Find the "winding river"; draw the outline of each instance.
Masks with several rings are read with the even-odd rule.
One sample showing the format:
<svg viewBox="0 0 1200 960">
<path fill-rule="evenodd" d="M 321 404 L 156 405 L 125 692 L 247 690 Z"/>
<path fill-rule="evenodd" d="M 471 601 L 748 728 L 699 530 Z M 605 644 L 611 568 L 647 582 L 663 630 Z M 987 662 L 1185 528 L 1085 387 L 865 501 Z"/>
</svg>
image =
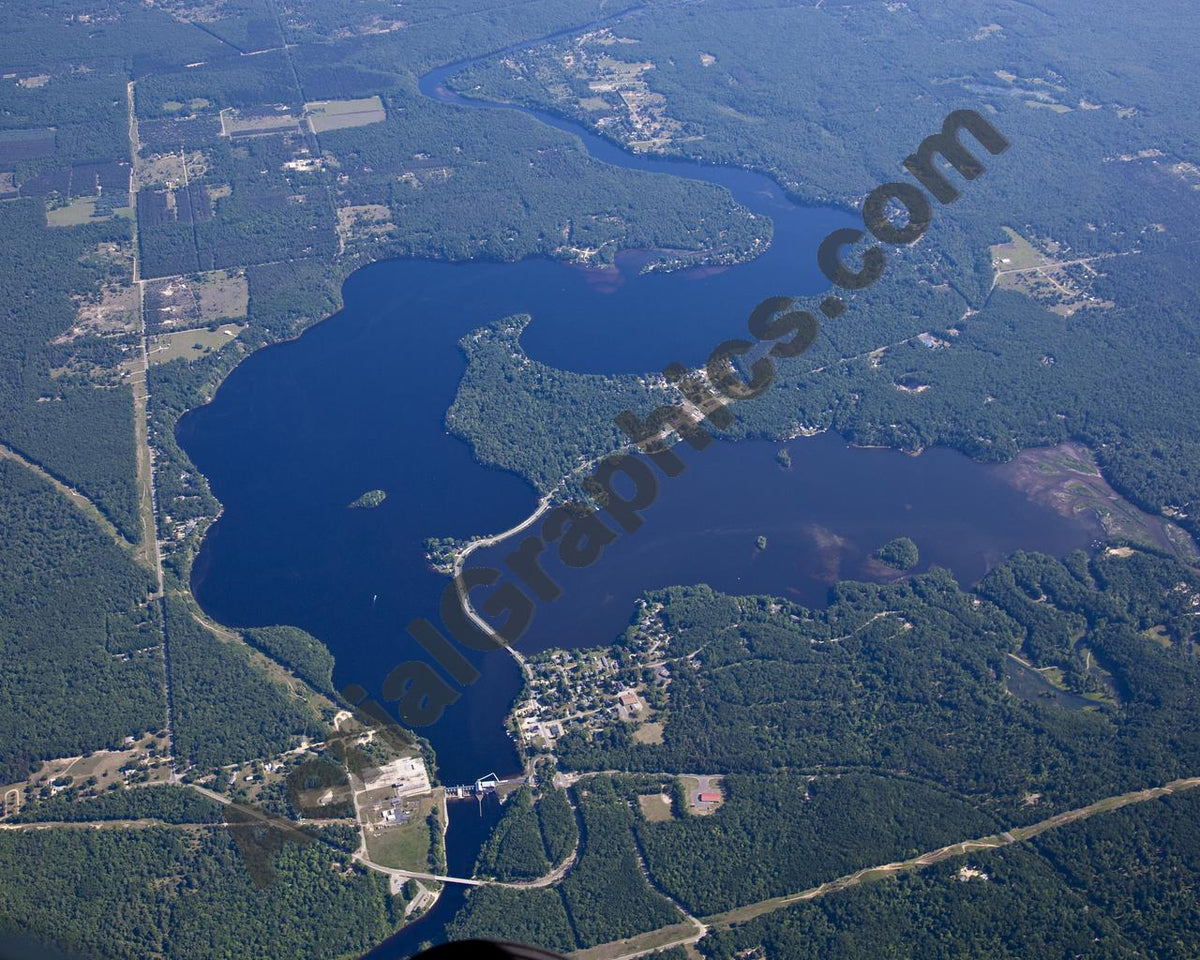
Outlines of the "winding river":
<svg viewBox="0 0 1200 960">
<path fill-rule="evenodd" d="M 231 626 L 295 623 L 321 639 L 335 655 L 337 684 L 359 683 L 375 696 L 391 668 L 424 655 L 402 631 L 415 616 L 437 621 L 437 604 L 446 580 L 426 567 L 422 547 L 427 536 L 463 536 L 506 529 L 533 510 L 538 495 L 523 479 L 478 464 L 466 444 L 446 433 L 443 420 L 466 364 L 456 342 L 471 330 L 512 313 L 533 315 L 522 341 L 531 357 L 563 369 L 603 373 L 655 371 L 670 362 L 698 363 L 716 343 L 742 332 L 748 311 L 767 295 L 813 295 L 827 286 L 816 268 L 815 247 L 830 230 L 854 222 L 846 211 L 794 205 L 772 179 L 749 171 L 633 155 L 563 119 L 540 112 L 467 100 L 447 90 L 446 77 L 466 64 L 452 64 L 422 77 L 419 89 L 452 109 L 516 110 L 578 138 L 595 160 L 652 174 L 692 178 L 725 187 L 745 207 L 774 221 L 774 242 L 759 258 L 733 267 L 639 275 L 644 255 L 625 253 L 603 274 L 540 258 L 513 263 L 388 261 L 364 267 L 345 281 L 343 310 L 294 341 L 257 352 L 235 370 L 209 404 L 181 419 L 177 437 L 225 507 L 196 558 L 193 591 L 208 614 Z M 777 443 L 720 444 L 696 456 L 694 468 L 664 491 L 641 532 L 588 571 L 565 578 L 566 597 L 539 614 L 527 648 L 608 644 L 627 622 L 635 595 L 646 588 L 702 580 L 729 591 L 778 593 L 818 605 L 837 576 L 878 576 L 868 557 L 885 540 L 904 533 L 918 541 L 925 565 L 939 562 L 970 583 L 1007 552 L 1019 547 L 1059 554 L 1089 543 L 1092 531 L 1026 499 L 989 468 L 942 449 L 913 459 L 894 452 L 853 450 L 833 436 L 791 441 L 792 469 L 776 463 Z M 438 753 L 440 779 L 452 784 L 520 769 L 502 720 L 520 686 L 511 657 L 476 657 L 482 676 L 426 735 Z M 369 954 L 377 958 L 405 956 L 424 940 L 435 940 L 462 901 L 461 888 L 450 888 L 429 915 Z M 451 870 L 469 871 L 490 821 L 468 804 L 453 807 L 448 848 Z M 375 510 L 347 510 L 350 501 L 376 487 L 390 496 Z M 766 550 L 755 547 L 759 533 L 770 539 Z M 487 565 L 487 550 L 472 560 Z"/>
</svg>

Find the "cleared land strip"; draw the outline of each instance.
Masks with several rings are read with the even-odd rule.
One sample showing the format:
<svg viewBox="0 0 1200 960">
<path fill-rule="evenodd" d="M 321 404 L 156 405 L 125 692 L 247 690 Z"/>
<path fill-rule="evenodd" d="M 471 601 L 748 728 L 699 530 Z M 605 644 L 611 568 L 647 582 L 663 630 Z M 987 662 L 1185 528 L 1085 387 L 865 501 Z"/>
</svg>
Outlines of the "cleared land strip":
<svg viewBox="0 0 1200 960">
<path fill-rule="evenodd" d="M 745 922 L 786 907 L 842 891 L 862 883 L 888 878 L 906 870 L 918 870 L 973 851 L 995 849 L 1025 841 L 1046 831 L 1128 806 L 1200 787 L 1200 776 L 1174 781 L 1163 786 L 1113 796 L 1077 809 L 1066 811 L 1032 825 L 1013 829 L 996 835 L 955 843 L 907 860 L 866 868 L 798 893 L 761 901 L 699 920 L 705 929 L 726 927 Z M 652 951 L 695 942 L 698 938 L 695 926 L 688 924 L 659 929 L 631 938 L 602 945 L 570 955 L 581 960 L 628 960 Z"/>
<path fill-rule="evenodd" d="M 844 890 L 863 882 L 885 878 L 906 870 L 922 869 L 948 859 L 979 850 L 995 849 L 1027 840 L 1043 832 L 1136 803 L 1144 802 L 1200 786 L 1200 777 L 1174 781 L 1167 785 L 1106 798 L 1090 805 L 1061 813 L 1032 825 L 1013 829 L 1000 834 L 952 844 L 907 860 L 863 869 L 796 894 L 762 901 L 706 918 L 706 923 L 711 926 L 727 926 L 746 921 L 787 906 Z"/>
<path fill-rule="evenodd" d="M 179 829 L 193 831 L 224 829 L 228 826 L 224 822 L 212 823 L 193 823 L 179 824 L 152 818 L 91 821 L 55 821 L 33 822 L 16 824 L 0 823 L 0 830 L 29 832 L 53 829 L 123 830 L 156 828 Z"/>
<path fill-rule="evenodd" d="M 123 548 L 130 549 L 134 547 L 117 529 L 93 501 L 83 494 L 55 477 L 39 465 L 27 459 L 16 451 L 0 442 L 0 458 L 8 459 L 18 463 L 52 485 L 95 523 L 115 542 Z"/>
<path fill-rule="evenodd" d="M 179 780 L 174 734 L 174 707 L 169 640 L 166 623 L 165 586 L 161 550 L 158 538 L 157 504 L 154 468 L 154 455 L 149 436 L 150 387 L 148 336 L 145 308 L 145 288 L 141 277 L 139 225 L 134 175 L 137 168 L 140 145 L 135 103 L 134 80 L 126 86 L 127 102 L 128 135 L 130 150 L 130 196 L 134 208 L 132 246 L 133 251 L 132 280 L 138 288 L 140 345 L 140 371 L 135 365 L 130 379 L 133 396 L 136 457 L 136 472 L 142 535 L 136 556 L 155 572 L 157 591 L 153 599 L 159 603 L 159 632 L 162 653 L 166 748 L 172 783 Z"/>
<path fill-rule="evenodd" d="M 570 954 L 574 960 L 624 960 L 671 947 L 697 943 L 707 933 L 707 928 L 689 922 L 685 922 L 656 930 L 627 939 L 603 944 Z"/>
</svg>

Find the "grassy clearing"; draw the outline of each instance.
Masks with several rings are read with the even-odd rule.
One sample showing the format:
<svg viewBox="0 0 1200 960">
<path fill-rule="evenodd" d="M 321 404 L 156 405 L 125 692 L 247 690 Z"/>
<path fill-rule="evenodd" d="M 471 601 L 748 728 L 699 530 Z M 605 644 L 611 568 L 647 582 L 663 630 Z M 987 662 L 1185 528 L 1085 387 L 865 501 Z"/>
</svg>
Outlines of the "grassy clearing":
<svg viewBox="0 0 1200 960">
<path fill-rule="evenodd" d="M 694 923 L 685 922 L 622 940 L 575 952 L 570 955 L 575 960 L 614 960 L 637 953 L 652 951 L 698 937 L 699 930 Z"/>
<path fill-rule="evenodd" d="M 51 227 L 67 227 L 85 224 L 96 218 L 95 205 L 98 197 L 77 197 L 64 205 L 56 206 L 48 206 L 46 213 L 47 225 Z"/>
<path fill-rule="evenodd" d="M 407 823 L 366 830 L 366 840 L 368 855 L 372 861 L 386 867 L 424 872 L 429 870 L 429 860 L 431 836 L 427 818 L 437 805 L 437 793 L 411 799 L 409 803 L 410 815 Z"/>
<path fill-rule="evenodd" d="M 1010 238 L 1010 242 L 994 245 L 990 248 L 995 269 L 1000 270 L 1028 269 L 1043 264 L 1045 259 L 1032 244 L 1011 228 L 1007 226 L 1003 228 Z"/>
<path fill-rule="evenodd" d="M 640 795 L 638 799 L 640 808 L 643 815 L 648 822 L 664 822 L 674 819 L 671 800 L 666 794 L 650 794 L 648 795 Z"/>
<path fill-rule="evenodd" d="M 652 745 L 663 744 L 664 723 L 660 722 L 645 722 L 636 729 L 633 734 L 633 738 L 636 743 Z"/>
<path fill-rule="evenodd" d="M 1058 114 L 1071 112 L 1072 108 L 1066 105 L 1058 103 L 1033 100 L 1027 100 L 1023 102 L 1025 106 L 1038 109 L 1045 109 Z"/>
<path fill-rule="evenodd" d="M 368 125 L 386 120 L 386 112 L 380 96 L 376 95 L 368 98 L 345 100 L 313 101 L 304 105 L 307 121 L 312 132 L 317 134 L 327 131 Z"/>
<path fill-rule="evenodd" d="M 286 110 L 274 112 L 243 113 L 232 108 L 225 108 L 220 114 L 223 135 L 230 137 L 262 135 L 295 131 L 299 130 L 299 120 Z"/>
<path fill-rule="evenodd" d="M 235 320 L 248 316 L 248 285 L 243 272 L 218 270 L 202 274 L 199 281 L 192 284 L 192 289 L 197 301 L 197 306 L 200 320 L 205 323 L 220 320 Z"/>
<path fill-rule="evenodd" d="M 148 371 L 140 353 L 131 370 L 130 382 L 133 394 L 134 420 L 136 451 L 136 470 L 138 490 L 138 507 L 141 531 L 141 538 L 135 549 L 135 559 L 151 570 L 158 570 L 158 552 L 156 518 L 154 508 L 153 481 L 153 463 L 148 436 L 148 405 L 147 382 Z"/>
<path fill-rule="evenodd" d="M 214 331 L 206 328 L 180 331 L 152 337 L 149 347 L 149 357 L 151 366 L 179 359 L 194 360 L 216 351 L 230 343 L 245 329 L 244 325 L 234 324 L 226 324 Z"/>
</svg>

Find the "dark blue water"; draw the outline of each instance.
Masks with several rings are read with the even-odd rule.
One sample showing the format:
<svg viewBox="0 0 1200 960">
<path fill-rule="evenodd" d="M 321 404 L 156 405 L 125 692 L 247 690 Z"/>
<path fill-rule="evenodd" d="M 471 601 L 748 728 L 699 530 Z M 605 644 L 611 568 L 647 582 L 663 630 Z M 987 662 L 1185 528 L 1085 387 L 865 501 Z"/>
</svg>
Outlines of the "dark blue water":
<svg viewBox="0 0 1200 960">
<path fill-rule="evenodd" d="M 465 443 L 446 434 L 443 420 L 465 366 L 456 341 L 485 323 L 520 311 L 534 316 L 522 342 L 536 360 L 582 372 L 639 372 L 701 361 L 716 343 L 742 333 L 748 312 L 767 295 L 816 295 L 826 286 L 815 265 L 815 248 L 828 231 L 852 222 L 847 212 L 794 206 L 771 180 L 750 172 L 632 156 L 558 118 L 534 115 L 581 138 L 592 157 L 621 167 L 718 183 L 751 211 L 774 222 L 772 247 L 755 261 L 727 268 L 638 275 L 646 255 L 625 254 L 613 270 L 598 272 L 538 259 L 516 263 L 387 261 L 368 266 L 346 280 L 343 310 L 294 341 L 259 352 L 233 371 L 211 402 L 180 420 L 178 440 L 210 482 L 225 511 L 204 542 L 193 572 L 193 590 L 208 614 L 232 626 L 295 623 L 321 639 L 336 656 L 335 682 L 361 684 L 375 697 L 390 669 L 425 655 L 402 631 L 416 616 L 434 620 L 446 580 L 425 567 L 423 545 L 427 536 L 464 536 L 505 530 L 533 510 L 537 497 L 525 480 L 478 464 Z M 777 593 L 818 605 L 837 577 L 882 576 L 866 559 L 885 540 L 904 533 L 917 540 L 925 561 L 948 566 L 967 582 L 1016 547 L 1060 553 L 1087 543 L 1089 532 L 1011 491 L 991 469 L 942 450 L 914 459 L 894 453 L 850 450 L 834 437 L 791 442 L 793 468 L 783 472 L 770 444 L 717 445 L 695 456 L 685 476 L 668 481 L 640 533 L 615 544 L 596 567 L 561 578 L 566 595 L 538 612 L 527 646 L 607 644 L 626 625 L 635 595 L 650 587 L 702 581 L 730 591 Z M 442 782 L 463 783 L 491 770 L 503 775 L 520 768 L 502 721 L 520 683 L 509 656 L 474 655 L 483 675 L 435 725 L 421 731 L 437 749 Z M 461 901 L 461 890 L 451 888 L 428 918 L 382 946 L 372 957 L 403 957 L 424 940 L 436 940 Z M 448 843 L 453 869 L 470 870 L 484 831 L 456 808 Z M 456 109 L 476 109 L 443 90 L 449 67 L 425 77 L 420 88 Z M 390 494 L 378 510 L 348 510 L 347 503 L 374 487 Z M 759 533 L 769 537 L 766 551 L 753 544 Z"/>
<path fill-rule="evenodd" d="M 632 156 L 592 135 L 580 134 L 590 154 L 628 168 L 719 183 L 749 209 L 775 223 L 770 250 L 748 264 L 665 273 L 639 273 L 647 256 L 630 251 L 611 270 L 589 270 L 539 258 L 514 263 L 390 261 L 369 265 L 345 281 L 343 310 L 297 340 L 261 351 L 233 372 L 210 403 L 181 419 L 178 440 L 209 480 L 225 511 L 207 537 L 194 569 L 193 590 L 208 613 L 231 626 L 295 623 L 326 642 L 337 659 L 337 684 L 358 683 L 375 695 L 389 670 L 423 654 L 402 631 L 415 616 L 437 621 L 437 604 L 446 581 L 425 567 L 423 544 L 428 536 L 466 536 L 504 530 L 533 510 L 537 495 L 522 479 L 476 464 L 467 445 L 445 433 L 444 418 L 466 364 L 456 342 L 473 329 L 516 312 L 533 315 L 522 341 L 531 355 L 552 365 L 584 372 L 656 371 L 671 362 L 700 363 L 720 341 L 743 334 L 748 313 L 767 295 L 812 295 L 825 287 L 813 254 L 824 234 L 851 221 L 845 211 L 792 205 L 772 180 L 746 171 Z M 513 771 L 519 764 L 500 720 L 520 685 L 515 667 L 506 657 L 489 657 L 485 681 L 477 684 L 427 733 L 438 752 L 443 781 L 464 783 L 498 766 Z M 375 511 L 350 511 L 345 506 L 367 489 L 386 489 L 390 498 Z M 571 642 L 607 643 L 612 632 L 596 632 Z M 439 70 L 421 82 L 427 93 L 440 90 Z M 477 108 L 451 103 L 448 110 Z"/>
<path fill-rule="evenodd" d="M 500 817 L 502 807 L 494 795 L 480 805 L 473 799 L 448 802 L 449 826 L 446 841 L 447 868 L 451 876 L 471 876 L 479 852 Z M 444 927 L 462 907 L 468 887 L 457 884 L 446 884 L 435 906 L 419 920 L 411 924 L 364 956 L 362 960 L 397 960 L 416 954 L 425 942 L 439 943 L 444 937 Z"/>
<path fill-rule="evenodd" d="M 635 599 L 648 589 L 703 582 L 723 592 L 778 595 L 810 607 L 825 606 L 830 586 L 840 580 L 855 579 L 888 582 L 900 576 L 872 557 L 890 539 L 906 535 L 915 541 L 922 557 L 913 574 L 938 566 L 952 570 L 963 584 L 972 584 L 992 567 L 1021 548 L 1060 555 L 1088 545 L 1101 529 L 1056 513 L 1031 500 L 1011 483 L 1003 465 L 981 464 L 949 449 L 930 449 L 917 458 L 893 450 L 853 448 L 833 434 L 786 442 L 718 443 L 684 457 L 689 467 L 680 477 L 661 480 L 658 499 L 645 513 L 645 526 L 607 546 L 600 562 L 582 570 L 566 568 L 547 552 L 544 568 L 563 590 L 562 599 L 538 607 L 533 625 L 519 643 L 525 652 L 613 639 L 627 626 Z M 471 564 L 504 569 L 503 558 L 518 546 L 516 540 L 474 553 Z M 792 465 L 785 470 L 776 459 L 781 446 L 789 451 Z M 756 545 L 760 534 L 768 538 L 765 550 Z"/>
</svg>

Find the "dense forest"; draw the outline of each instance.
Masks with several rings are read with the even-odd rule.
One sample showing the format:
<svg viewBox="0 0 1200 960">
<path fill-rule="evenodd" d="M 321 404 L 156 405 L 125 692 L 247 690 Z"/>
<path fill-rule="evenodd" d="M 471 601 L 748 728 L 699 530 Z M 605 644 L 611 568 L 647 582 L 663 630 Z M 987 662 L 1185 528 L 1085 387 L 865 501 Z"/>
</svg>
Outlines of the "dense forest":
<svg viewBox="0 0 1200 960">
<path fill-rule="evenodd" d="M 885 543 L 874 555 L 883 563 L 898 570 L 905 571 L 911 569 L 919 563 L 919 552 L 917 546 L 910 538 L 900 537 Z"/>
<path fill-rule="evenodd" d="M 594 739 L 571 733 L 556 746 L 559 759 L 573 768 L 723 773 L 862 768 L 925 778 L 971 798 L 1009 822 L 1028 821 L 1054 809 L 1188 775 L 1200 766 L 1200 741 L 1189 732 L 1196 705 L 1195 616 L 1200 577 L 1176 561 L 1139 552 L 1088 557 L 1079 552 L 1062 561 L 1020 553 L 992 572 L 974 594 L 963 590 L 941 569 L 889 587 L 845 582 L 833 589 L 828 610 L 811 611 L 767 598 L 728 598 L 704 587 L 671 589 L 654 596 L 673 660 L 663 744 L 635 744 L 625 724 L 612 725 Z M 1004 685 L 1011 653 L 1047 669 L 1033 687 Z M 1063 691 L 1076 694 L 1069 706 L 1061 705 Z"/>
<path fill-rule="evenodd" d="M 247 630 L 244 634 L 248 642 L 291 670 L 317 690 L 329 694 L 333 689 L 332 676 L 334 661 L 327 648 L 312 636 L 299 628 L 288 626 L 273 626 Z"/>
<path fill-rule="evenodd" d="M 546 852 L 531 789 L 525 785 L 506 799 L 502 816 L 480 853 L 474 874 L 506 881 L 535 879 L 548 872 L 550 865 Z"/>
<path fill-rule="evenodd" d="M 701 952 L 713 960 L 743 955 L 747 949 L 761 947 L 766 960 L 847 960 L 873 955 L 943 958 L 1018 958 L 1059 956 L 1187 958 L 1200 950 L 1200 915 L 1196 893 L 1200 878 L 1200 835 L 1197 831 L 1198 799 L 1189 794 L 1142 804 L 1050 831 L 1025 845 L 961 857 L 929 869 L 867 884 L 784 909 L 729 930 L 718 930 L 701 942 Z"/>
<path fill-rule="evenodd" d="M 574 849 L 578 841 L 578 827 L 575 815 L 565 791 L 555 788 L 544 788 L 537 804 L 537 811 L 548 857 L 551 864 L 556 865 L 564 862 Z"/>
<path fill-rule="evenodd" d="M 989 834 L 995 826 L 992 817 L 940 788 L 899 778 L 857 774 L 815 779 L 789 774 L 730 776 L 724 781 L 725 803 L 711 816 L 689 816 L 663 822 L 638 824 L 637 831 L 651 877 L 693 915 L 708 916 L 747 903 L 805 889 L 863 867 L 901 859 L 965 838 Z"/>
<path fill-rule="evenodd" d="M 633 833 L 634 818 L 626 791 L 621 782 L 602 777 L 591 780 L 577 790 L 584 827 L 580 857 L 562 882 L 552 887 L 520 892 L 487 886 L 470 892 L 466 904 L 447 930 L 452 938 L 480 936 L 538 944 L 563 951 L 592 946 L 679 922 L 682 918 L 675 907 L 647 884 L 638 863 L 638 854 Z"/>
<path fill-rule="evenodd" d="M 526 476 L 543 491 L 551 489 L 584 458 L 615 449 L 629 440 L 614 424 L 615 416 L 629 409 L 641 411 L 653 402 L 640 377 L 631 375 L 599 376 L 558 370 L 527 358 L 518 341 L 529 317 L 502 320 L 461 340 L 469 364 L 445 420 L 449 429 L 470 442 L 477 458 L 486 463 L 506 467 Z"/>
<path fill-rule="evenodd" d="M 177 752 L 192 763 L 207 767 L 279 755 L 293 746 L 299 734 L 306 732 L 314 738 L 325 733 L 325 726 L 302 699 L 268 675 L 262 664 L 254 662 L 249 649 L 237 639 L 222 639 L 200 621 L 184 601 L 169 597 L 165 604 L 174 728 L 174 739 Z"/>
<path fill-rule="evenodd" d="M 308 956 L 317 942 L 324 957 L 355 957 L 389 934 L 399 921 L 385 880 L 349 865 L 349 857 L 325 843 L 284 844 L 272 859 L 276 882 L 257 890 L 228 830 L 209 827 L 194 833 L 170 828 L 4 832 L 0 837 L 0 868 L 7 880 L 2 922 L 10 930 L 77 955 L 135 960 L 164 953 L 187 958 L 289 956 Z"/>
<path fill-rule="evenodd" d="M 162 656 L 157 620 L 147 600 L 152 584 L 152 576 L 46 482 L 12 461 L 0 459 L 0 641 L 0 726 L 6 732 L 0 744 L 0 783 L 22 780 L 36 761 L 119 745 L 125 736 L 162 728 L 165 721 Z"/>
<path fill-rule="evenodd" d="M 71 356 L 87 347 L 86 341 L 61 346 L 50 342 L 73 326 L 76 310 L 72 297 L 82 296 L 111 272 L 109 259 L 90 256 L 99 246 L 129 241 L 129 223 L 117 220 L 65 229 L 47 228 L 42 201 L 18 199 L 0 204 L 0 237 L 20 238 L 20 243 L 0 243 L 0 411 L 0 441 L 89 496 L 131 542 L 138 538 L 134 468 L 133 404 L 129 390 L 118 387 L 112 379 L 96 383 L 90 375 L 61 372 Z"/>
<path fill-rule="evenodd" d="M 447 937 L 451 940 L 489 938 L 532 944 L 566 953 L 576 948 L 576 939 L 560 893 L 556 888 L 517 890 L 496 886 L 474 888 L 468 895 L 466 905 L 446 928 Z"/>
</svg>

